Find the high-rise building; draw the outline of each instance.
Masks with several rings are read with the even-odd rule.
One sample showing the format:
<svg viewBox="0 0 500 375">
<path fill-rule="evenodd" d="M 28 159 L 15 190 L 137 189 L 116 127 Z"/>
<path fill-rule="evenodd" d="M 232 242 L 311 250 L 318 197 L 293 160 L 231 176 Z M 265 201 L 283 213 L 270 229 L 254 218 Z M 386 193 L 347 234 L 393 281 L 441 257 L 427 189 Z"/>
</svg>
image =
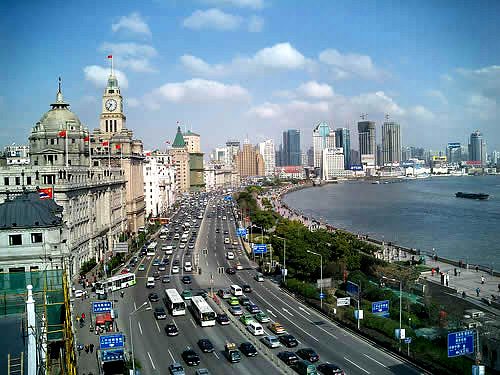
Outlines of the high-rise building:
<svg viewBox="0 0 500 375">
<path fill-rule="evenodd" d="M 335 148 L 336 141 L 335 140 L 335 133 L 326 122 L 320 122 L 313 130 L 313 136 L 312 134 L 313 142 L 313 155 L 314 153 L 313 162 L 313 167 L 316 168 L 322 169 L 323 153 L 323 149 L 328 148 Z"/>
<path fill-rule="evenodd" d="M 228 164 L 229 165 L 233 164 L 234 163 L 234 159 L 237 154 L 240 150 L 240 141 L 236 140 L 228 140 L 226 143 L 227 152 Z"/>
<path fill-rule="evenodd" d="M 383 164 L 383 157 L 382 146 L 381 144 L 377 144 L 376 147 L 376 154 L 375 161 L 377 166 L 382 166 Z M 363 155 L 361 155 L 362 160 L 363 159 Z"/>
<path fill-rule="evenodd" d="M 235 158 L 235 163 L 238 171 L 241 178 L 247 177 L 258 176 L 264 176 L 265 173 L 264 168 L 264 161 L 262 156 L 256 148 L 248 142 L 244 142 L 242 150 L 239 151 Z"/>
<path fill-rule="evenodd" d="M 360 154 L 360 158 L 363 159 L 363 155 L 373 155 L 373 160 L 377 161 L 376 160 L 376 156 L 377 151 L 376 146 L 376 131 L 375 122 L 371 121 L 359 121 L 358 124 L 359 148 Z"/>
<path fill-rule="evenodd" d="M 302 151 L 301 154 L 301 166 L 306 167 L 308 166 L 308 158 L 307 153 Z"/>
<path fill-rule="evenodd" d="M 175 166 L 175 173 L 176 193 L 185 193 L 189 192 L 191 184 L 190 181 L 190 177 L 189 154 L 187 148 L 180 126 L 178 126 L 176 135 L 168 154 L 172 157 L 172 161 Z"/>
<path fill-rule="evenodd" d="M 398 123 L 391 121 L 385 121 L 382 127 L 382 151 L 383 165 L 390 165 L 399 164 L 401 161 L 401 137 L 400 126 Z"/>
<path fill-rule="evenodd" d="M 344 169 L 349 171 L 351 166 L 350 143 L 350 130 L 347 128 L 339 128 L 335 130 L 335 146 L 338 148 L 343 148 L 344 152 Z"/>
<path fill-rule="evenodd" d="M 145 152 L 144 173 L 144 191 L 146 206 L 146 215 L 151 215 L 155 217 L 160 216 L 164 216 L 175 200 L 175 169 L 172 156 L 167 153 L 158 151 Z"/>
<path fill-rule="evenodd" d="M 314 148 L 312 145 L 307 151 L 307 166 L 312 167 L 314 166 Z"/>
<path fill-rule="evenodd" d="M 462 151 L 461 144 L 458 142 L 454 142 L 452 143 L 448 143 L 447 145 L 446 154 L 448 163 L 453 164 L 457 164 L 462 160 L 461 149 Z"/>
<path fill-rule="evenodd" d="M 413 147 L 410 147 L 411 154 L 411 158 L 417 159 L 424 160 L 424 155 L 425 151 L 424 148 L 415 147 L 411 146 Z"/>
<path fill-rule="evenodd" d="M 401 161 L 409 161 L 407 160 L 411 159 L 411 148 L 407 146 L 406 146 L 402 148 L 401 155 Z"/>
<path fill-rule="evenodd" d="M 361 162 L 359 152 L 358 150 L 351 149 L 350 152 L 351 166 L 354 165 L 359 165 Z"/>
<path fill-rule="evenodd" d="M 200 135 L 188 130 L 183 133 L 183 136 L 189 156 L 190 182 L 190 191 L 194 191 L 194 192 L 202 190 L 205 185 L 204 183 L 203 160 L 203 153 L 201 152 L 201 148 Z"/>
<path fill-rule="evenodd" d="M 322 171 L 321 175 L 323 180 L 328 181 L 338 177 L 348 176 L 352 172 L 344 170 L 344 152 L 342 148 L 333 148 L 326 148 L 322 150 Z"/>
<path fill-rule="evenodd" d="M 270 176 L 274 175 L 275 165 L 275 151 L 274 140 L 270 139 L 263 142 L 259 143 L 259 151 L 263 158 L 264 164 L 264 172 L 265 176 Z"/>
<path fill-rule="evenodd" d="M 283 132 L 283 144 L 284 160 L 282 160 L 286 166 L 301 166 L 301 159 L 300 136 L 300 130 L 294 129 L 290 129 Z"/>
<path fill-rule="evenodd" d="M 482 135 L 480 131 L 476 130 L 470 135 L 469 150 L 469 161 L 481 162 L 481 165 L 484 165 L 486 162 L 486 145 Z"/>
</svg>

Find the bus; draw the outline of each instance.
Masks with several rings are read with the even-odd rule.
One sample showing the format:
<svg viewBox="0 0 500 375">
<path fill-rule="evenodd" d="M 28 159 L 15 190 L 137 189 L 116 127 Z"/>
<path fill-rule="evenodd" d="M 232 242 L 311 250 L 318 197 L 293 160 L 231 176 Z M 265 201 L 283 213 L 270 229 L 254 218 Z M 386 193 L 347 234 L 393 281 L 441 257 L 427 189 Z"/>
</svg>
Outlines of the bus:
<svg viewBox="0 0 500 375">
<path fill-rule="evenodd" d="M 185 302 L 176 289 L 167 289 L 165 290 L 166 298 L 166 305 L 167 307 L 170 311 L 173 316 L 185 315 L 185 312 L 186 306 Z"/>
<path fill-rule="evenodd" d="M 234 296 L 242 296 L 243 294 L 242 288 L 239 286 L 234 284 L 230 286 L 231 294 Z"/>
<path fill-rule="evenodd" d="M 111 277 L 104 281 L 100 282 L 96 282 L 95 287 L 95 291 L 97 295 L 104 295 L 108 292 L 115 291 L 132 286 L 136 284 L 136 277 L 134 273 L 128 273 L 124 274 L 121 274 Z"/>
<path fill-rule="evenodd" d="M 201 326 L 204 327 L 211 326 L 215 326 L 216 318 L 216 314 L 207 302 L 202 296 L 193 296 L 191 300 L 191 305 L 193 314 L 198 321 Z"/>
<path fill-rule="evenodd" d="M 147 247 L 147 251 L 146 255 L 149 256 L 155 256 L 155 254 L 157 243 L 155 242 L 151 242 Z"/>
</svg>

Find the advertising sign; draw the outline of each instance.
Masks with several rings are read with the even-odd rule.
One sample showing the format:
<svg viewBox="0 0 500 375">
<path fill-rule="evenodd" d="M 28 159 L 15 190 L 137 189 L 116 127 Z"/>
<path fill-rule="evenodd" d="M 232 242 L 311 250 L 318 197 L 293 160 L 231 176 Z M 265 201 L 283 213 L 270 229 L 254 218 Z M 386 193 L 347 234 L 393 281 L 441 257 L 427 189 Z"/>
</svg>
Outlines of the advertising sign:
<svg viewBox="0 0 500 375">
<path fill-rule="evenodd" d="M 454 332 L 448 334 L 448 357 L 452 357 L 461 356 L 466 354 L 470 354 L 474 352 L 474 342 L 475 330 L 465 330 L 467 331 Z"/>
<path fill-rule="evenodd" d="M 110 362 L 115 361 L 124 360 L 124 350 L 122 349 L 118 349 L 116 350 L 110 350 L 102 351 L 101 354 L 101 358 L 102 362 Z"/>
<path fill-rule="evenodd" d="M 110 301 L 104 301 L 102 302 L 92 302 L 92 312 L 95 313 L 99 313 L 110 312 L 112 308 L 112 302 Z"/>
<path fill-rule="evenodd" d="M 383 301 L 373 302 L 372 305 L 372 313 L 375 314 L 386 317 L 390 316 L 389 315 L 389 303 L 388 299 Z"/>
<path fill-rule="evenodd" d="M 357 297 L 359 294 L 359 289 L 358 285 L 352 282 L 348 281 L 347 283 L 346 290 L 348 294 L 352 297 Z"/>
<path fill-rule="evenodd" d="M 468 160 L 470 161 L 465 161 L 465 164 L 469 166 L 481 166 L 483 162 L 474 160 Z"/>
<path fill-rule="evenodd" d="M 116 253 L 127 253 L 128 251 L 128 243 L 126 242 L 118 242 L 114 244 L 113 252 Z"/>
<path fill-rule="evenodd" d="M 230 196 L 225 196 L 224 199 L 224 201 L 231 201 L 232 200 L 232 196 L 228 195 Z"/>
<path fill-rule="evenodd" d="M 361 171 L 363 170 L 363 166 L 361 165 L 351 165 L 350 169 L 353 171 Z"/>
<path fill-rule="evenodd" d="M 461 146 L 462 145 L 458 142 L 454 142 L 452 143 L 448 143 L 448 147 L 449 149 L 460 148 Z"/>
<path fill-rule="evenodd" d="M 350 304 L 350 297 L 345 297 L 343 298 L 337 298 L 337 307 L 344 306 L 349 306 Z"/>
<path fill-rule="evenodd" d="M 101 335 L 99 338 L 100 349 L 106 349 L 119 348 L 124 347 L 124 335 L 120 333 L 121 334 L 115 334 Z"/>
<path fill-rule="evenodd" d="M 263 254 L 267 253 L 267 244 L 254 244 L 252 249 L 254 254 Z"/>
</svg>

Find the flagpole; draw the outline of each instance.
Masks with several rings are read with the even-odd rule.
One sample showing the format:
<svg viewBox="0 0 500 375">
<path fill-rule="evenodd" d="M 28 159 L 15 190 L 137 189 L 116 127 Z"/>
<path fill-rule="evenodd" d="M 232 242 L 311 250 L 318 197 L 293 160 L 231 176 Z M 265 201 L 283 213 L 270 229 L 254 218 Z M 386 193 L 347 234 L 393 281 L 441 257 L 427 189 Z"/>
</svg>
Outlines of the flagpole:
<svg viewBox="0 0 500 375">
<path fill-rule="evenodd" d="M 89 168 L 93 167 L 92 166 L 92 155 L 90 141 L 90 137 L 88 141 L 89 153 Z"/>
<path fill-rule="evenodd" d="M 112 143 L 108 142 L 108 167 L 110 171 L 111 169 L 111 151 L 110 153 L 111 148 L 111 144 Z"/>
<path fill-rule="evenodd" d="M 66 129 L 65 138 L 65 163 L 67 169 L 68 167 L 68 134 Z"/>
</svg>

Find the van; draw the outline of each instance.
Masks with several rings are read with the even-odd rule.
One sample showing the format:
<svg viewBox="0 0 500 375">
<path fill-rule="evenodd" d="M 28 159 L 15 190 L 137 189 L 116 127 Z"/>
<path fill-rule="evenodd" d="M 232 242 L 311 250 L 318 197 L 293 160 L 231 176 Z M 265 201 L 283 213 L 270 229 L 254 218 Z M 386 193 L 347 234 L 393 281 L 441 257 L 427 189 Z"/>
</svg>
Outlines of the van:
<svg viewBox="0 0 500 375">
<path fill-rule="evenodd" d="M 255 336 L 262 335 L 264 335 L 264 331 L 262 326 L 260 323 L 256 322 L 252 321 L 254 322 L 250 322 L 247 327 L 247 330 Z"/>
<path fill-rule="evenodd" d="M 297 362 L 296 362 L 293 367 L 298 374 L 305 375 L 317 375 L 318 373 L 316 367 L 316 366 L 305 360 L 301 360 Z"/>
<path fill-rule="evenodd" d="M 230 286 L 231 294 L 234 296 L 242 296 L 243 294 L 242 288 L 235 284 Z"/>
<path fill-rule="evenodd" d="M 154 288 L 155 286 L 155 282 L 154 277 L 148 277 L 147 280 L 146 287 L 149 288 Z"/>
</svg>

